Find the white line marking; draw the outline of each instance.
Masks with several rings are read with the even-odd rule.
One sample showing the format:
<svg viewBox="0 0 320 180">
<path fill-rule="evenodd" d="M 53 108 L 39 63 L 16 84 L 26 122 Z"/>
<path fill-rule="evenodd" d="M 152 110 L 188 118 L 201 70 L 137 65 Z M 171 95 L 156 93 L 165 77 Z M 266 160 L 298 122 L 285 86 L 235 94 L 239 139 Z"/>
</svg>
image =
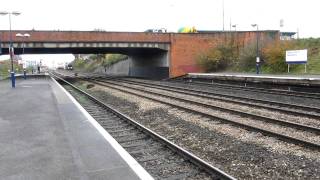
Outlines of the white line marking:
<svg viewBox="0 0 320 180">
<path fill-rule="evenodd" d="M 144 180 L 152 180 L 154 179 L 137 161 L 113 138 L 96 120 L 78 103 L 71 94 L 64 89 L 55 79 L 51 77 L 51 78 L 66 94 L 70 99 L 79 109 L 93 126 L 97 129 L 100 133 L 111 145 L 118 153 L 129 166 L 138 176 L 140 178 Z"/>
<path fill-rule="evenodd" d="M 283 76 L 279 76 L 273 75 L 275 76 L 267 75 L 251 75 L 231 74 L 224 74 L 206 73 L 188 73 L 188 75 L 193 76 L 201 76 L 208 77 L 212 76 L 229 77 L 240 77 L 257 78 L 274 79 L 282 79 L 287 80 L 285 79 L 292 80 L 306 80 L 315 81 L 320 80 L 320 78 L 313 77 L 315 78 L 309 77 L 301 77 Z"/>
</svg>

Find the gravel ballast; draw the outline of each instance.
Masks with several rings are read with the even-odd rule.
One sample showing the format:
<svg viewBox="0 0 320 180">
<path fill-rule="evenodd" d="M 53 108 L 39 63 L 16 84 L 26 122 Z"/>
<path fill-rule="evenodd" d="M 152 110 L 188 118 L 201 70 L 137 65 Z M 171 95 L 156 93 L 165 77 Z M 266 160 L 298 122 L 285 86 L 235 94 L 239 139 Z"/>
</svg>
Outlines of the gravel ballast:
<svg viewBox="0 0 320 180">
<path fill-rule="evenodd" d="M 195 115 L 164 105 L 141 98 L 116 91 L 108 88 L 104 88 L 95 86 L 89 90 L 107 103 L 165 137 L 195 154 L 215 166 L 240 179 L 315 179 L 320 178 L 320 155 L 318 151 L 313 151 L 268 137 L 226 124 L 211 121 L 202 117 Z"/>
<path fill-rule="evenodd" d="M 252 126 L 262 129 L 267 130 L 281 134 L 287 135 L 295 138 L 304 140 L 315 143 L 319 143 L 320 141 L 320 136 L 316 135 L 316 134 L 305 131 L 297 130 L 286 126 L 282 126 L 272 123 L 266 122 L 262 122 L 253 118 L 242 117 L 231 113 L 227 113 L 220 110 L 213 110 L 212 108 L 202 107 L 204 106 L 194 105 L 189 103 L 185 103 L 178 100 L 178 101 L 172 98 L 164 97 L 156 95 L 149 94 L 144 92 L 141 92 L 138 90 L 130 88 L 112 85 L 108 85 L 108 86 L 113 87 L 130 92 L 131 92 L 142 95 L 147 95 L 147 97 L 149 97 L 165 102 L 167 102 L 178 105 L 183 105 L 183 107 L 186 107 L 190 109 L 196 110 L 197 112 L 201 112 L 207 114 L 209 114 L 215 117 L 217 117 L 212 119 L 214 121 L 217 119 L 226 119 L 230 121 L 236 122 L 240 122 L 240 123 Z M 172 96 L 172 97 L 176 97 L 180 95 L 174 95 L 176 96 Z M 181 99 L 185 99 L 185 96 L 184 98 Z M 166 94 L 168 93 L 163 93 Z"/>
</svg>

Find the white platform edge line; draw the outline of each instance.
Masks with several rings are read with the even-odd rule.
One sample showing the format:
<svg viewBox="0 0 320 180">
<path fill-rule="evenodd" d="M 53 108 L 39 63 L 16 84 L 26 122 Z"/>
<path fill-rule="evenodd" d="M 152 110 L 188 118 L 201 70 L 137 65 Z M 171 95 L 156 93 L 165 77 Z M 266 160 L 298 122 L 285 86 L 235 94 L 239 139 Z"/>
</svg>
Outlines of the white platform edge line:
<svg viewBox="0 0 320 180">
<path fill-rule="evenodd" d="M 312 77 L 299 77 L 283 76 L 279 76 L 273 75 L 275 76 L 265 75 L 241 75 L 223 74 L 207 73 L 201 74 L 203 73 L 187 73 L 188 75 L 195 76 L 201 76 L 208 77 L 212 76 L 227 77 L 239 77 L 244 78 L 242 77 L 252 78 L 256 78 L 275 79 L 292 80 L 304 80 L 315 81 L 320 80 L 320 78 Z"/>
<path fill-rule="evenodd" d="M 101 126 L 74 98 L 71 94 L 62 87 L 55 79 L 51 77 L 51 78 L 66 94 L 70 99 L 79 109 L 84 115 L 88 120 L 99 132 L 111 145 L 118 153 L 122 158 L 129 166 L 138 176 L 140 178 L 144 180 L 153 180 L 154 178 L 136 161 L 119 143 Z"/>
</svg>

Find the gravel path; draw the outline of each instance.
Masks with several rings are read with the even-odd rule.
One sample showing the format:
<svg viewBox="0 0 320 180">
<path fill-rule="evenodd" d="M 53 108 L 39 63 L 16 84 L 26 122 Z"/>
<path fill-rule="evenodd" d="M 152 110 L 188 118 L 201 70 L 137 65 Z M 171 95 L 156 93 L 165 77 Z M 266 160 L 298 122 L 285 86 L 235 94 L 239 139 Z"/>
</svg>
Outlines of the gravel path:
<svg viewBox="0 0 320 180">
<path fill-rule="evenodd" d="M 240 179 L 320 179 L 320 153 L 312 151 L 268 137 L 263 136 L 258 133 L 249 132 L 245 130 L 217 122 L 214 123 L 202 117 L 193 115 L 179 110 L 134 96 L 119 92 L 108 88 L 96 87 L 89 89 L 95 94 L 117 109 L 169 139 L 216 166 Z"/>
</svg>

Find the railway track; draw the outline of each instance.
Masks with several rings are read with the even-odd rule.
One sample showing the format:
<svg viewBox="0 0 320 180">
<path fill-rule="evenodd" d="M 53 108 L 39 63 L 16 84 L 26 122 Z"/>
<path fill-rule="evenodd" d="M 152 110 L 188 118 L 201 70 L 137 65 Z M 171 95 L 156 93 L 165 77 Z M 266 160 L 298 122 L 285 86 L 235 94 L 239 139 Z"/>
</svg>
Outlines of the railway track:
<svg viewBox="0 0 320 180">
<path fill-rule="evenodd" d="M 74 86 L 70 83 L 55 75 L 51 74 L 55 78 L 63 82 L 64 86 L 101 125 L 103 127 L 143 166 L 154 178 L 159 179 L 234 179 L 233 177 L 216 168 L 162 137 L 133 120 L 114 109 L 87 93 Z"/>
<path fill-rule="evenodd" d="M 146 87 L 155 88 L 173 92 L 181 93 L 210 99 L 215 100 L 231 103 L 248 106 L 249 105 L 255 108 L 261 108 L 279 112 L 298 116 L 316 119 L 320 119 L 320 108 L 295 104 L 291 104 L 287 103 L 272 101 L 268 101 L 260 99 L 256 99 L 245 97 L 241 97 L 233 95 L 228 95 L 220 93 L 207 91 L 203 90 L 189 88 L 179 87 L 175 85 L 161 84 L 147 82 L 141 81 L 121 79 L 115 79 L 118 81 L 128 83 L 128 84 L 139 85 L 143 84 Z M 103 77 L 101 78 L 88 78 L 98 80 L 104 79 L 109 79 L 111 80 L 115 78 L 107 78 Z"/>
<path fill-rule="evenodd" d="M 268 94 L 277 95 L 282 95 L 298 97 L 305 98 L 320 99 L 320 93 L 303 92 L 297 91 L 286 90 L 276 89 L 268 89 L 255 87 L 251 87 L 235 85 L 226 84 L 218 83 L 211 82 L 211 83 L 202 82 L 198 82 L 187 79 L 182 82 L 198 84 L 199 85 L 212 86 L 220 88 L 228 89 L 239 90 L 250 92 L 255 92 Z M 181 82 L 181 80 L 174 80 L 176 81 Z"/>
<path fill-rule="evenodd" d="M 289 136 L 284 133 L 286 131 L 293 131 L 296 133 L 297 129 L 302 129 L 308 132 L 313 136 L 318 137 L 320 131 L 319 128 L 310 127 L 288 122 L 278 121 L 277 120 L 265 117 L 261 117 L 255 116 L 251 121 L 261 120 L 264 121 L 272 121 L 272 126 L 274 122 L 284 127 L 283 131 L 283 132 L 277 132 L 273 131 L 257 126 L 258 124 L 250 125 L 250 121 L 242 122 L 238 120 L 234 120 L 231 118 L 224 118 L 220 116 L 214 115 L 209 112 L 213 109 L 221 111 L 226 111 L 230 113 L 231 110 L 223 109 L 199 102 L 194 101 L 180 98 L 172 95 L 166 95 L 135 87 L 117 83 L 109 81 L 106 84 L 102 82 L 92 81 L 88 80 L 92 83 L 108 87 L 113 89 L 145 98 L 165 104 L 190 112 L 196 113 L 214 120 L 232 124 L 247 129 L 262 133 L 269 136 L 275 137 L 282 140 L 309 148 L 320 150 L 320 145 L 317 141 L 315 142 L 310 141 L 301 139 L 301 138 Z M 233 111 L 232 113 L 239 115 L 248 117 L 252 118 L 254 116 L 240 112 Z M 186 104 L 190 104 L 198 106 L 198 107 L 194 108 Z M 202 108 L 204 107 L 208 109 L 205 110 L 199 110 L 199 107 Z M 172 102 L 173 98 L 176 102 Z M 145 94 L 152 94 L 151 96 Z M 163 97 L 165 98 L 158 98 Z"/>
<path fill-rule="evenodd" d="M 202 103 L 198 101 L 192 100 L 188 100 L 185 102 L 191 102 L 195 104 L 204 106 L 218 110 L 226 112 L 240 115 L 244 115 L 247 117 L 258 119 L 262 121 L 275 123 L 289 126 L 290 127 L 297 128 L 301 130 L 311 131 L 317 133 L 315 134 L 320 134 L 320 128 L 315 127 L 307 125 L 296 123 L 288 121 L 279 120 L 270 118 L 266 116 L 261 115 L 257 115 L 237 110 L 235 110 L 227 108 L 223 108 L 219 106 L 213 105 L 209 103 L 204 102 Z M 203 96 L 198 94 L 190 93 L 183 91 L 177 91 L 170 89 L 164 88 L 160 88 L 157 86 L 149 86 L 144 84 L 134 83 L 129 82 L 120 80 L 115 80 L 118 82 L 124 82 L 126 83 L 136 85 L 145 88 L 145 87 L 158 89 L 170 92 L 178 93 L 186 95 L 190 95 L 204 98 L 208 98 L 208 96 Z M 178 98 L 175 96 L 171 96 L 158 93 L 154 94 L 159 95 L 165 96 L 169 98 L 180 100 L 184 100 L 185 99 Z M 94 80 L 100 82 L 109 82 L 102 79 L 97 79 L 93 78 L 92 80 Z M 147 91 L 146 92 L 152 93 L 154 92 Z M 243 105 L 249 105 L 247 104 L 240 104 Z"/>
</svg>

